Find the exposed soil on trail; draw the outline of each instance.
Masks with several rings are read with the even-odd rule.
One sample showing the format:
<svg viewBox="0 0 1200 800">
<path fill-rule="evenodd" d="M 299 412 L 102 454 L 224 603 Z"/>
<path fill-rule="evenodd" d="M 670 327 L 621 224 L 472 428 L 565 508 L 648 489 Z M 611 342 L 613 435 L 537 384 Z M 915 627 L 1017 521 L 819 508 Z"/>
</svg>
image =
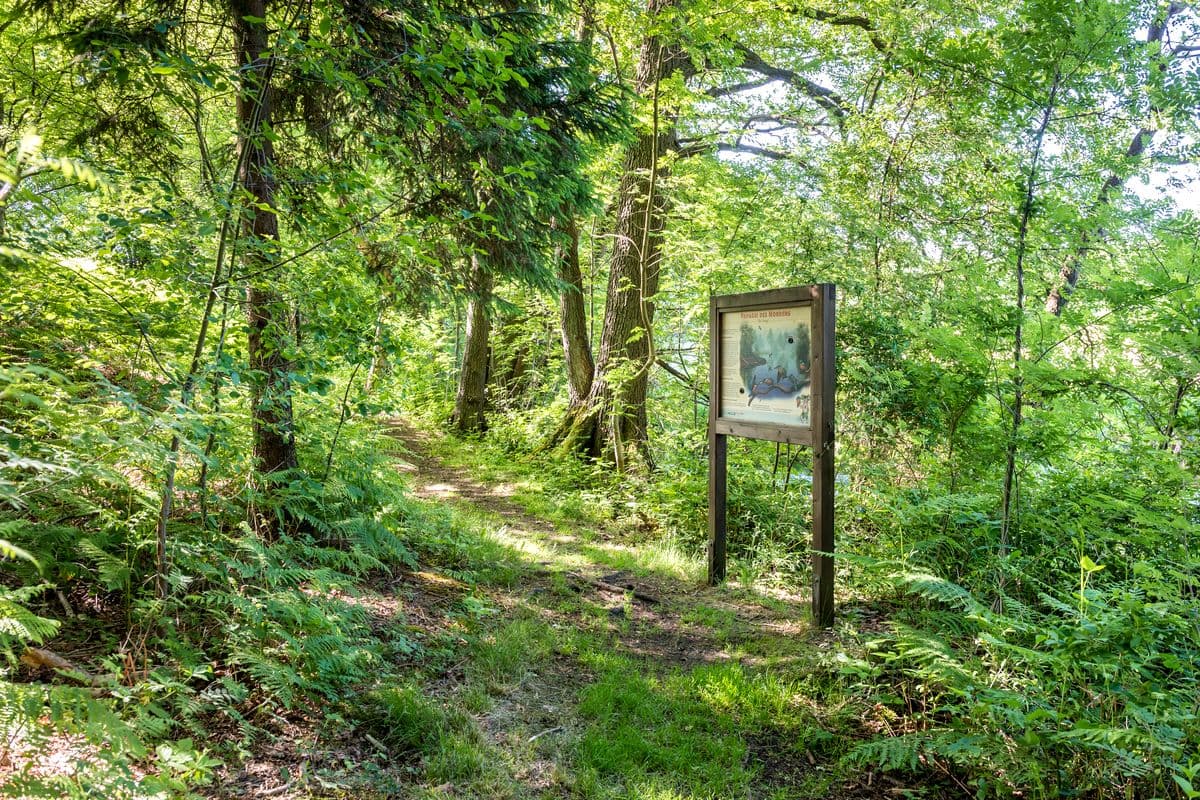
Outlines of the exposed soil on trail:
<svg viewBox="0 0 1200 800">
<path fill-rule="evenodd" d="M 780 635 L 802 635 L 808 632 L 807 609 L 802 604 L 786 605 L 778 614 L 752 604 L 740 604 L 703 585 L 691 584 L 592 565 L 563 573 L 568 588 L 592 602 L 607 605 L 616 645 L 629 654 L 644 657 L 653 669 L 671 669 L 730 659 L 729 644 L 767 632 Z M 413 495 L 426 499 L 462 503 L 500 518 L 514 534 L 548 539 L 560 551 L 580 553 L 582 543 L 547 521 L 529 514 L 512 499 L 512 486 L 481 484 L 464 469 L 441 462 L 430 451 L 432 436 L 399 419 L 388 424 L 388 433 L 402 443 L 405 451 L 403 469 L 410 474 Z M 681 618 L 699 601 L 728 615 L 726 637 L 719 637 L 710 626 L 686 622 Z M 539 570 L 532 575 L 533 584 L 522 588 L 525 595 L 553 591 L 551 570 Z M 593 533 L 603 541 L 607 532 L 600 530 Z"/>
<path fill-rule="evenodd" d="M 445 464 L 430 453 L 434 436 L 402 420 L 391 420 L 385 427 L 387 434 L 397 440 L 402 446 L 404 453 L 397 466 L 400 470 L 410 474 L 412 494 L 419 498 L 436 501 L 460 501 L 502 517 L 510 524 L 517 525 L 527 532 L 551 535 L 558 532 L 553 524 L 528 514 L 512 500 L 513 488 L 508 484 L 488 485 L 478 482 L 463 468 Z"/>
</svg>

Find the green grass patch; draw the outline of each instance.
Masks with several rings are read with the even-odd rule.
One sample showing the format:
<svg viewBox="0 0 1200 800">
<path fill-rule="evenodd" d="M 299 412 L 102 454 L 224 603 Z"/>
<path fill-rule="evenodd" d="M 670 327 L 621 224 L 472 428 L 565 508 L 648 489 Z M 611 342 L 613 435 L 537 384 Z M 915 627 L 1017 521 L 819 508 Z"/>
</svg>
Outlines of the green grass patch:
<svg viewBox="0 0 1200 800">
<path fill-rule="evenodd" d="M 415 752 L 429 754 L 437 750 L 449 728 L 445 711 L 436 700 L 426 695 L 418 684 L 411 682 L 396 686 L 378 688 L 364 696 L 358 708 L 360 730 L 371 735 L 394 752 Z"/>
<path fill-rule="evenodd" d="M 746 736 L 763 728 L 792 730 L 806 718 L 798 712 L 791 684 L 779 676 L 747 670 L 736 664 L 711 665 L 661 678 L 646 673 L 639 662 L 595 650 L 582 657 L 600 672 L 598 680 L 580 692 L 578 712 L 587 725 L 576 746 L 576 761 L 582 773 L 596 776 L 597 797 L 664 797 L 709 798 L 745 796 L 756 777 L 754 767 L 747 762 Z"/>
<path fill-rule="evenodd" d="M 683 613 L 680 618 L 682 622 L 707 628 L 713 630 L 721 641 L 727 641 L 732 638 L 739 625 L 735 611 L 728 609 L 718 608 L 703 604 L 697 604 Z"/>
<path fill-rule="evenodd" d="M 511 622 L 484 636 L 474 646 L 471 660 L 465 669 L 469 681 L 482 685 L 491 691 L 502 690 L 509 684 L 522 678 L 529 669 L 547 658 L 552 650 L 554 632 L 545 624 L 533 619 L 522 619 Z"/>
</svg>

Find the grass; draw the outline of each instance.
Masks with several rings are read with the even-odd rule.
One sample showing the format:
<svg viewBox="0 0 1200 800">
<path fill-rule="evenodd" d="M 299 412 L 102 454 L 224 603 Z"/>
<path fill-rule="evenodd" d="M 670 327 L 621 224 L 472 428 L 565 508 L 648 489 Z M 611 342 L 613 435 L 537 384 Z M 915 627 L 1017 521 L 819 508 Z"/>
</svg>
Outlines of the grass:
<svg viewBox="0 0 1200 800">
<path fill-rule="evenodd" d="M 471 659 L 465 668 L 468 684 L 484 686 L 491 693 L 503 692 L 513 683 L 522 680 L 531 668 L 548 657 L 551 652 L 553 633 L 547 626 L 531 619 L 522 619 L 509 622 L 481 638 L 476 644 Z"/>
<path fill-rule="evenodd" d="M 706 692 L 705 680 L 692 673 L 679 673 L 664 679 L 645 672 L 640 665 L 620 657 L 597 659 L 605 661 L 599 679 L 580 692 L 578 712 L 586 726 L 576 745 L 578 768 L 609 780 L 618 790 L 597 795 L 638 797 L 647 787 L 670 788 L 689 797 L 725 797 L 745 794 L 753 774 L 746 768 L 746 748 L 735 716 L 715 702 L 722 699 Z"/>
<path fill-rule="evenodd" d="M 440 605 L 448 631 L 429 630 L 415 672 L 394 685 L 373 691 L 357 724 L 406 764 L 403 795 L 418 797 L 611 800 L 698 800 L 753 796 L 784 800 L 830 796 L 847 778 L 836 758 L 851 745 L 861 712 L 845 695 L 835 667 L 811 645 L 802 607 L 743 588 L 715 590 L 701 588 L 704 562 L 671 539 L 643 542 L 596 522 L 583 492 L 563 490 L 561 477 L 542 482 L 545 470 L 516 462 L 494 463 L 487 452 L 435 443 L 436 451 L 478 482 L 516 487 L 508 499 L 522 508 L 525 518 L 455 500 L 428 504 L 432 527 L 446 534 L 422 556 L 422 568 L 463 582 L 454 600 Z M 601 575 L 615 570 L 664 596 L 654 608 L 574 579 L 575 574 Z M 787 629 L 769 629 L 742 617 L 794 620 Z M 530 517 L 558 522 L 533 526 Z"/>
</svg>

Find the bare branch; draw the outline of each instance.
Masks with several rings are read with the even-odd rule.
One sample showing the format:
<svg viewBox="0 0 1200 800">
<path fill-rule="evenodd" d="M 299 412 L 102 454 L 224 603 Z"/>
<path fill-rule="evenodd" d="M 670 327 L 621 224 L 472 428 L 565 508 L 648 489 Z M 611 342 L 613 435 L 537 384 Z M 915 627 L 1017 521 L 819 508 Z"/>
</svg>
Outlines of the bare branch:
<svg viewBox="0 0 1200 800">
<path fill-rule="evenodd" d="M 800 16 L 810 20 L 833 26 L 860 28 L 867 33 L 872 44 L 879 51 L 885 53 L 890 51 L 890 44 L 882 38 L 878 28 L 872 20 L 865 16 L 827 11 L 806 6 L 796 5 L 786 5 L 782 6 L 773 6 L 776 10 Z"/>
<path fill-rule="evenodd" d="M 793 157 L 787 153 L 769 148 L 739 142 L 734 144 L 726 143 L 716 143 L 715 150 L 722 152 L 727 152 L 744 153 L 763 157 L 775 160 L 792 160 Z"/>
<path fill-rule="evenodd" d="M 676 142 L 675 153 L 677 159 L 684 159 L 705 154 L 712 151 L 714 147 L 711 143 L 703 140 L 679 140 Z"/>
<path fill-rule="evenodd" d="M 664 359 L 660 358 L 655 360 L 658 366 L 682 383 L 696 394 L 701 403 L 708 403 L 708 398 L 706 388 L 700 385 L 690 376 L 682 370 Z"/>
<path fill-rule="evenodd" d="M 850 107 L 842 97 L 833 90 L 815 83 L 806 77 L 792 70 L 770 64 L 754 51 L 742 44 L 735 44 L 735 48 L 743 57 L 740 67 L 789 84 L 811 98 L 814 102 L 834 115 L 841 122 Z"/>
<path fill-rule="evenodd" d="M 711 88 L 705 91 L 706 95 L 712 98 L 718 98 L 759 88 L 768 84 L 776 80 L 773 76 L 759 79 L 741 82 L 724 86 L 716 87 Z"/>
<path fill-rule="evenodd" d="M 807 167 L 806 162 L 800 161 L 790 154 L 783 151 L 751 144 L 744 143 L 740 137 L 734 142 L 713 142 L 700 139 L 677 140 L 676 157 L 682 159 L 715 152 L 743 153 L 775 160 L 790 160 Z"/>
</svg>

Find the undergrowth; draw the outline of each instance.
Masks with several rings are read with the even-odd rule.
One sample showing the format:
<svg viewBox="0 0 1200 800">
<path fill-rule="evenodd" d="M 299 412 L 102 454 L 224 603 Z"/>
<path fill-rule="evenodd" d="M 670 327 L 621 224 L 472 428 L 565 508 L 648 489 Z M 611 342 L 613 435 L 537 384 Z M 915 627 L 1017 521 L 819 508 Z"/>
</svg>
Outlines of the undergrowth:
<svg viewBox="0 0 1200 800">
<path fill-rule="evenodd" d="M 847 731 L 839 755 L 846 767 L 912 775 L 933 774 L 963 792 L 984 796 L 1190 797 L 1200 757 L 1200 701 L 1195 664 L 1200 663 L 1200 620 L 1195 611 L 1194 543 L 1199 521 L 1178 510 L 1189 481 L 1157 494 L 1136 475 L 1173 473 L 1168 460 L 1151 453 L 1138 471 L 1128 460 L 1107 473 L 1093 472 L 1090 487 L 1063 485 L 1063 475 L 1027 488 L 1031 519 L 1023 528 L 1022 547 L 998 555 L 992 497 L 985 492 L 945 491 L 934 481 L 905 486 L 892 475 L 839 477 L 839 599 L 842 609 L 837 674 L 838 692 L 855 706 L 874 710 Z M 614 485 L 603 465 L 589 465 L 537 450 L 530 415 L 497 416 L 486 440 L 468 445 L 447 440 L 440 451 L 483 476 L 516 481 L 515 499 L 528 509 L 570 523 L 583 517 L 632 542 L 672 541 L 690 558 L 703 555 L 704 462 L 692 446 L 668 445 L 657 473 Z M 730 536 L 733 559 L 730 574 L 742 587 L 771 583 L 799 588 L 807 579 L 807 493 L 802 455 L 789 465 L 786 449 L 775 464 L 773 445 L 750 442 L 731 452 Z M 655 764 L 656 752 L 643 739 L 638 763 Z M 602 772 L 611 748 L 595 745 L 596 768 Z M 1061 548 L 1064 529 L 1073 545 Z"/>
<path fill-rule="evenodd" d="M 153 593 L 154 532 L 158 495 L 146 472 L 126 466 L 163 457 L 163 434 L 131 439 L 131 431 L 156 429 L 158 414 L 103 388 L 83 401 L 68 377 L 36 368 L 0 369 L 0 403 L 7 409 L 0 493 L 6 507 L 0 511 L 0 707 L 0 780 L 6 793 L 27 797 L 139 797 L 188 795 L 247 758 L 281 720 L 302 718 L 315 703 L 341 704 L 412 658 L 422 646 L 398 620 L 378 619 L 360 598 L 371 586 L 416 568 L 420 556 L 453 559 L 461 538 L 443 516 L 428 513 L 407 499 L 386 439 L 369 420 L 352 423 L 341 432 L 338 468 L 322 483 L 298 473 L 281 486 L 271 512 L 290 524 L 272 541 L 247 526 L 241 504 L 217 496 L 203 517 L 194 502 L 185 503 L 168 525 L 167 596 Z"/>
</svg>

